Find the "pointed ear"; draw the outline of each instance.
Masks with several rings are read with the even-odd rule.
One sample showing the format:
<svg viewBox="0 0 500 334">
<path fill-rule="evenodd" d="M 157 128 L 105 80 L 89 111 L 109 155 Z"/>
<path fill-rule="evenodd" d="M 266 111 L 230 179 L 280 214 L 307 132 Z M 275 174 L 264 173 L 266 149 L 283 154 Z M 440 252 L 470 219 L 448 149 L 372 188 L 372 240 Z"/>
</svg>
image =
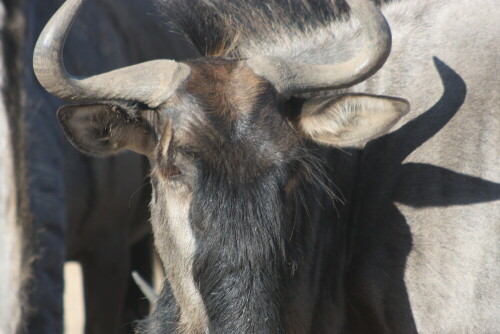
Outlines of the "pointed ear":
<svg viewBox="0 0 500 334">
<path fill-rule="evenodd" d="M 361 147 L 367 142 L 384 134 L 404 115 L 409 111 L 409 104 L 406 100 L 392 97 L 366 95 L 360 94 L 345 94 L 333 97 L 321 97 L 309 99 L 303 104 L 298 121 L 298 127 L 311 139 L 321 143 L 338 147 Z"/>
<path fill-rule="evenodd" d="M 135 121 L 131 121 L 114 106 L 97 104 L 93 105 L 69 105 L 61 107 L 57 112 L 57 116 L 65 134 L 73 145 L 84 153 L 97 156 L 105 156 L 118 153 L 127 149 L 143 154 L 148 155 L 153 150 L 153 139 L 151 130 L 146 124 L 139 120 Z"/>
</svg>

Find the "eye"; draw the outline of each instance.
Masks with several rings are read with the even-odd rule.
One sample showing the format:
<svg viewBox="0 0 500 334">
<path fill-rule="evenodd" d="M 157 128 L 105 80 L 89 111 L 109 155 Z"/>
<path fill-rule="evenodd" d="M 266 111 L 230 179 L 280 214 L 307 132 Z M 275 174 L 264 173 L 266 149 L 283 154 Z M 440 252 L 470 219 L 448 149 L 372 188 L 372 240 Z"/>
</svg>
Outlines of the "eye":
<svg viewBox="0 0 500 334">
<path fill-rule="evenodd" d="M 163 173 L 166 178 L 171 178 L 182 174 L 181 170 L 176 166 L 172 165 L 169 166 L 165 168 L 164 167 Z"/>
</svg>

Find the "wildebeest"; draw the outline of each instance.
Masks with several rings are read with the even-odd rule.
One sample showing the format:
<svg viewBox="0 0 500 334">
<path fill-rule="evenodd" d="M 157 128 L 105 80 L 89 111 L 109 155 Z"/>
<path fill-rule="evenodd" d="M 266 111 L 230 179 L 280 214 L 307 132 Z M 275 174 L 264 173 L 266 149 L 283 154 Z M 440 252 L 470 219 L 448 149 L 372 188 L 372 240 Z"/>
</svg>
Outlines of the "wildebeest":
<svg viewBox="0 0 500 334">
<path fill-rule="evenodd" d="M 35 73 L 43 86 L 54 95 L 81 104 L 62 107 L 57 115 L 67 137 L 81 151 L 102 157 L 129 149 L 147 155 L 152 165 L 152 224 L 157 248 L 163 260 L 168 280 L 152 315 L 141 327 L 146 333 L 417 333 L 485 333 L 498 332 L 499 272 L 497 267 L 500 188 L 498 170 L 498 93 L 489 91 L 497 81 L 494 71 L 498 33 L 495 1 L 391 1 L 379 3 L 384 15 L 370 2 L 361 0 L 339 1 L 159 1 L 171 19 L 181 28 L 206 57 L 190 61 L 156 60 L 88 77 L 71 77 L 60 60 L 64 41 L 82 0 L 68 0 L 53 17 L 40 36 L 34 56 Z M 391 32 L 383 16 L 390 22 L 394 37 L 391 56 Z M 341 147 L 361 147 L 365 148 L 337 150 Z"/>
<path fill-rule="evenodd" d="M 20 322 L 19 332 L 58 334 L 63 332 L 63 266 L 65 259 L 81 261 L 84 270 L 86 306 L 86 333 L 125 333 L 130 331 L 130 322 L 137 317 L 137 307 L 123 309 L 127 292 L 135 293 L 130 284 L 130 266 L 147 266 L 148 258 L 141 258 L 139 263 L 134 263 L 136 244 L 149 234 L 150 227 L 148 223 L 149 183 L 146 178 L 148 168 L 146 159 L 135 154 L 117 157 L 108 161 L 84 156 L 65 141 L 53 111 L 61 105 L 61 101 L 46 93 L 36 80 L 32 68 L 32 54 L 35 41 L 44 25 L 62 1 L 0 1 L 1 48 L 0 117 L 7 117 L 9 122 L 1 121 L 0 130 L 2 152 L 0 185 L 0 333 L 14 333 Z M 67 50 L 69 68 L 75 71 L 99 71 L 108 69 L 118 62 L 123 65 L 161 56 L 178 58 L 189 54 L 187 44 L 169 32 L 157 16 L 136 16 L 136 12 L 152 12 L 152 3 L 147 1 L 130 1 L 118 3 L 112 0 L 89 3 L 67 44 L 86 48 L 88 52 Z M 157 38 L 144 41 L 141 36 L 148 35 L 153 30 Z M 21 290 L 21 281 L 26 284 Z"/>
</svg>

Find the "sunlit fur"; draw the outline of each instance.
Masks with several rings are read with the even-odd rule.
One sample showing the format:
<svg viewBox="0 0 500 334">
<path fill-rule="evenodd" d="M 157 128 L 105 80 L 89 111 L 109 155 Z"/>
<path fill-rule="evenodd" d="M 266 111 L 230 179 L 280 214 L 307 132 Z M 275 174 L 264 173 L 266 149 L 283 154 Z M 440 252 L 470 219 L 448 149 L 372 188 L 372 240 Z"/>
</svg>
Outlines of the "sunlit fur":
<svg viewBox="0 0 500 334">
<path fill-rule="evenodd" d="M 26 172 L 25 117 L 23 101 L 19 87 L 23 70 L 21 66 L 23 33 L 26 23 L 22 17 L 23 5 L 17 2 L 2 3 L 0 5 L 0 151 L 3 155 L 0 159 L 0 333 L 15 333 L 23 331 L 30 308 L 27 302 L 28 286 L 32 281 L 33 245 L 29 241 L 34 239 L 28 208 L 28 198 L 27 194 L 28 184 Z"/>
</svg>

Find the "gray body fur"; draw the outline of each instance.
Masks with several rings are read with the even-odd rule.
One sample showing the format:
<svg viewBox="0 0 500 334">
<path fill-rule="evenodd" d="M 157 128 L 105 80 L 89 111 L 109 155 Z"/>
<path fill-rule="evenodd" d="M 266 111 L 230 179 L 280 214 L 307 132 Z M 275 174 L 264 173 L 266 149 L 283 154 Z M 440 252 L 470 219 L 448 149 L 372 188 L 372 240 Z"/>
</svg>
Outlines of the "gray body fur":
<svg viewBox="0 0 500 334">
<path fill-rule="evenodd" d="M 15 333 L 19 327 L 26 309 L 21 307 L 26 297 L 25 288 L 30 274 L 29 269 L 32 256 L 28 241 L 32 237 L 29 216 L 26 211 L 27 203 L 26 188 L 24 130 L 24 114 L 20 109 L 21 102 L 18 94 L 16 77 L 20 74 L 19 46 L 24 30 L 24 19 L 19 16 L 20 8 L 10 2 L 0 1 L 0 150 L 2 154 L 0 161 L 0 326 L 0 334 L 6 334 Z"/>
<path fill-rule="evenodd" d="M 362 195 L 357 209 L 359 226 L 376 225 L 378 243 L 373 249 L 365 248 L 359 255 L 367 272 L 377 271 L 373 253 L 390 257 L 390 250 L 384 247 L 392 223 L 398 221 L 398 215 L 387 207 L 387 200 L 391 199 L 406 221 L 412 240 L 404 273 L 404 280 L 417 330 L 421 333 L 492 333 L 500 331 L 498 313 L 500 309 L 500 273 L 498 262 L 500 258 L 499 240 L 500 232 L 500 128 L 498 55 L 500 40 L 500 29 L 496 21 L 500 13 L 500 7 L 497 1 L 427 1 L 393 3 L 387 6 L 384 12 L 393 30 L 393 50 L 384 68 L 368 81 L 352 89 L 358 91 L 403 96 L 411 102 L 412 110 L 401 122 L 401 127 L 427 112 L 433 112 L 423 125 L 402 135 L 409 137 L 401 142 L 388 140 L 380 144 L 366 147 L 361 172 L 367 183 L 362 186 L 371 190 Z M 445 82 L 451 92 L 445 92 L 432 58 L 437 57 L 457 73 L 466 86 L 464 92 L 456 82 Z M 441 125 L 443 117 L 451 116 L 455 115 L 437 133 L 400 159 L 407 145 L 425 135 L 425 130 Z M 464 98 L 462 106 L 454 106 L 453 98 L 447 105 L 431 110 L 445 93 L 454 95 L 454 100 Z M 424 164 L 429 167 L 420 171 L 417 167 Z M 371 292 L 374 296 L 378 293 L 374 287 Z"/>
<path fill-rule="evenodd" d="M 4 94 L 6 82 L 6 72 L 3 59 L 0 65 L 0 116 L 0 150 L 2 153 L 2 159 L 0 159 L 0 202 L 0 310 L 0 333 L 4 334 L 13 333 L 17 327 L 20 317 L 19 301 L 21 266 L 21 250 L 19 225 L 17 223 L 17 208 L 16 189 L 14 169 L 14 156 L 9 118 L 7 100 Z M 0 31 L 5 29 L 6 14 L 4 4 L 0 2 Z M 4 54 L 5 47 L 0 40 L 0 54 Z"/>
</svg>

